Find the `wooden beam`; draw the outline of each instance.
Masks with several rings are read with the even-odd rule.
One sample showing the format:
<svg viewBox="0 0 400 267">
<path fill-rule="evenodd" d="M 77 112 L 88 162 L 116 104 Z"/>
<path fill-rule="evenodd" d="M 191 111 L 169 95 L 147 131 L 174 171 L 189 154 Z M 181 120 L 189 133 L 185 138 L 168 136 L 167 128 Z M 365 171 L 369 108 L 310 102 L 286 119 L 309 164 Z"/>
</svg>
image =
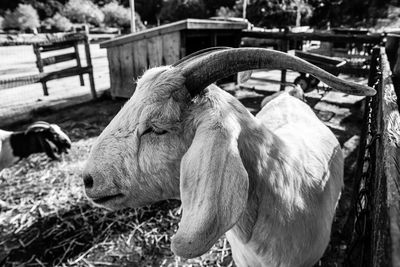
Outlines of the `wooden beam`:
<svg viewBox="0 0 400 267">
<path fill-rule="evenodd" d="M 68 41 L 82 41 L 86 38 L 84 33 L 67 33 L 69 34 L 61 33 L 58 34 L 17 34 L 19 35 L 11 34 L 0 34 L 0 46 L 26 45 L 38 44 L 42 45 Z"/>
<path fill-rule="evenodd" d="M 49 65 L 58 63 L 67 61 L 72 60 L 76 58 L 75 52 L 71 52 L 73 53 L 70 53 L 59 55 L 49 57 L 45 58 L 42 59 L 43 66 L 47 66 Z"/>
<path fill-rule="evenodd" d="M 99 47 L 104 48 L 111 47 L 121 45 L 132 42 L 137 40 L 146 39 L 159 35 L 163 35 L 181 30 L 188 29 L 199 30 L 197 29 L 210 30 L 223 29 L 232 30 L 234 29 L 239 30 L 247 28 L 247 24 L 239 22 L 233 22 L 212 20 L 192 19 L 187 19 L 146 30 L 135 33 L 133 33 L 107 41 L 101 43 Z"/>
<path fill-rule="evenodd" d="M 70 67 L 72 68 L 68 68 L 53 72 L 47 73 L 43 73 L 39 75 L 40 77 L 39 81 L 46 81 L 63 78 L 73 76 L 88 73 L 93 69 L 90 67 L 80 67 L 82 68 L 76 67 Z"/>
<path fill-rule="evenodd" d="M 320 32 L 306 33 L 299 33 L 287 32 L 289 33 L 281 32 L 269 32 L 246 30 L 242 30 L 242 37 L 248 37 L 270 39 L 286 39 L 309 40 L 315 40 L 331 42 L 340 43 L 363 43 L 380 44 L 383 40 L 384 35 L 380 34 L 371 34 L 367 35 L 359 34 L 337 34 Z"/>
</svg>

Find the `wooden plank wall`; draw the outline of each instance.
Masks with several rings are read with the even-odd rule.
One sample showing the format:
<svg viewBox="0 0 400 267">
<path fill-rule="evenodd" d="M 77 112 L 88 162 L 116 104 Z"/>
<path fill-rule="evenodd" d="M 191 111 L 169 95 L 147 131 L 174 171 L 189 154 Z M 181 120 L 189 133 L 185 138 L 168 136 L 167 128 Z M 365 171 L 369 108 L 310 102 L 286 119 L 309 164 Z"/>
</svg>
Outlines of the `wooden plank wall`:
<svg viewBox="0 0 400 267">
<path fill-rule="evenodd" d="M 121 90 L 121 74 L 120 67 L 121 69 L 120 56 L 120 51 L 119 47 L 111 47 L 107 49 L 107 54 L 109 66 L 110 76 L 110 82 L 111 92 L 113 96 L 118 96 Z"/>
<path fill-rule="evenodd" d="M 149 39 L 148 38 L 147 45 L 147 51 L 151 51 L 148 56 L 149 60 L 149 68 L 159 66 L 163 64 L 163 41 L 162 36 L 156 36 Z"/>
<path fill-rule="evenodd" d="M 143 39 L 135 41 L 134 42 L 107 48 L 107 52 L 109 61 L 111 90 L 112 97 L 129 97 L 133 94 L 135 86 L 135 80 L 139 77 L 149 68 L 158 66 L 171 64 L 178 60 L 182 55 L 180 55 L 181 47 L 181 33 L 178 31 L 159 36 L 155 36 L 147 39 Z"/>
<path fill-rule="evenodd" d="M 120 83 L 118 94 L 124 93 L 124 90 L 126 90 L 130 88 L 133 89 L 134 87 L 134 82 L 133 78 L 134 76 L 133 57 L 133 53 L 131 52 L 133 48 L 133 44 L 128 43 L 121 46 L 120 53 L 120 77 Z"/>
<path fill-rule="evenodd" d="M 380 93 L 381 103 L 382 126 L 383 166 L 384 176 L 386 177 L 387 189 L 387 204 L 389 219 L 389 223 L 390 243 L 391 247 L 389 255 L 391 254 L 391 266 L 396 267 L 400 267 L 400 116 L 397 104 L 397 98 L 392 81 L 390 67 L 383 47 L 381 51 L 382 77 L 382 89 Z"/>
<path fill-rule="evenodd" d="M 163 45 L 163 54 L 164 62 L 166 65 L 173 64 L 176 60 L 180 58 L 179 51 L 180 53 L 181 43 L 180 32 L 176 32 L 164 35 L 163 35 L 162 39 Z"/>
</svg>

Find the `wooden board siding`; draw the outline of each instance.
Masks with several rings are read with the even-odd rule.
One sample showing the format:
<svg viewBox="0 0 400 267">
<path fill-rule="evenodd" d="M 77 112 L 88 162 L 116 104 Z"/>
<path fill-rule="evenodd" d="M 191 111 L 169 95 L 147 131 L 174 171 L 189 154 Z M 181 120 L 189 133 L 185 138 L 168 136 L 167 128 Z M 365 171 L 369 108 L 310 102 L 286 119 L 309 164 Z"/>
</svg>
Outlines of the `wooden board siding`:
<svg viewBox="0 0 400 267">
<path fill-rule="evenodd" d="M 115 47 L 113 48 L 107 49 L 107 55 L 109 64 L 110 80 L 110 86 L 112 91 L 112 95 L 115 96 L 119 96 L 119 94 L 122 90 L 121 89 L 121 68 L 119 52 L 120 51 L 119 47 Z"/>
<path fill-rule="evenodd" d="M 174 63 L 175 62 L 180 59 L 180 53 L 181 43 L 180 32 L 174 32 L 162 36 L 163 54 L 163 62 L 165 65 L 169 65 Z"/>
<path fill-rule="evenodd" d="M 180 52 L 180 35 L 179 31 L 174 33 L 170 33 L 163 36 L 158 36 L 147 39 L 140 40 L 122 45 L 108 48 L 107 51 L 107 55 L 109 59 L 110 77 L 111 93 L 113 96 L 124 97 L 129 97 L 133 94 L 135 86 L 134 80 L 141 76 L 148 68 L 162 65 L 171 64 L 178 60 L 181 57 Z"/>
<path fill-rule="evenodd" d="M 127 91 L 131 91 L 135 88 L 134 77 L 134 68 L 133 63 L 134 65 L 133 54 L 133 44 L 126 44 L 121 46 L 120 53 L 120 60 L 121 68 L 120 66 L 121 76 L 121 83 L 118 94 L 125 94 L 123 93 Z"/>
<path fill-rule="evenodd" d="M 147 53 L 148 55 L 147 46 L 147 41 L 148 40 L 144 39 L 132 43 L 133 47 L 133 56 L 134 64 L 133 62 L 134 70 L 134 78 L 141 76 L 148 67 L 148 60 Z"/>
<path fill-rule="evenodd" d="M 156 37 L 149 38 L 147 42 L 147 50 L 149 67 L 155 67 L 163 65 L 163 38 L 160 36 L 154 36 Z"/>
</svg>

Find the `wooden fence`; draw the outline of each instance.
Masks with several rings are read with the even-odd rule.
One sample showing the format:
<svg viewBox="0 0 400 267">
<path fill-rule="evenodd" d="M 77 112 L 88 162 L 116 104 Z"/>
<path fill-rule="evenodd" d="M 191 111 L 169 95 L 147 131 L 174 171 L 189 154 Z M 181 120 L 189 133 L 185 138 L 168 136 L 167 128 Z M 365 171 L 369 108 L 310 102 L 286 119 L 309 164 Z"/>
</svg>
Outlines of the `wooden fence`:
<svg viewBox="0 0 400 267">
<path fill-rule="evenodd" d="M 381 74 L 381 89 L 378 93 L 377 97 L 378 101 L 377 131 L 381 138 L 375 143 L 377 155 L 374 161 L 376 168 L 375 191 L 380 192 L 382 187 L 383 194 L 375 194 L 373 204 L 376 209 L 381 209 L 381 213 L 386 213 L 381 216 L 377 213 L 375 213 L 373 226 L 377 227 L 382 226 L 374 231 L 372 250 L 377 255 L 372 258 L 373 266 L 383 266 L 388 255 L 390 260 L 389 264 L 394 267 L 400 266 L 400 118 L 396 95 L 391 77 L 391 70 L 383 47 L 380 54 Z M 381 245 L 387 245 L 387 253 L 383 253 L 383 257 L 379 257 Z M 386 217 L 388 222 L 382 222 Z M 387 233 L 390 237 L 384 237 Z"/>
<path fill-rule="evenodd" d="M 391 77 L 392 74 L 384 48 L 375 48 L 373 54 L 371 65 L 371 71 L 368 84 L 377 90 L 377 95 L 371 98 L 367 98 L 366 105 L 365 124 L 357 167 L 358 171 L 354 178 L 354 196 L 347 226 L 352 229 L 352 233 L 347 244 L 346 266 L 365 267 L 400 267 L 400 116 L 397 104 L 397 98 Z"/>
<path fill-rule="evenodd" d="M 97 98 L 96 94 L 90 50 L 88 36 L 84 33 L 73 33 L 69 34 L 61 33 L 59 34 L 40 34 L 34 35 L 30 34 L 12 35 L 0 35 L 0 46 L 32 45 L 36 58 L 36 63 L 39 73 L 30 75 L 20 74 L 14 77 L 0 78 L 0 90 L 35 83 L 42 83 L 44 95 L 49 95 L 48 89 L 46 83 L 51 80 L 74 76 L 80 76 L 80 81 L 82 86 L 84 85 L 83 74 L 88 74 L 89 78 L 92 97 Z M 76 61 L 76 65 L 59 70 L 53 71 L 44 70 L 44 67 L 49 65 L 72 60 Z M 45 52 L 68 49 L 66 48 L 74 48 L 74 53 L 65 53 L 42 58 Z M 82 66 L 77 44 L 83 43 L 85 48 L 86 66 Z"/>
</svg>

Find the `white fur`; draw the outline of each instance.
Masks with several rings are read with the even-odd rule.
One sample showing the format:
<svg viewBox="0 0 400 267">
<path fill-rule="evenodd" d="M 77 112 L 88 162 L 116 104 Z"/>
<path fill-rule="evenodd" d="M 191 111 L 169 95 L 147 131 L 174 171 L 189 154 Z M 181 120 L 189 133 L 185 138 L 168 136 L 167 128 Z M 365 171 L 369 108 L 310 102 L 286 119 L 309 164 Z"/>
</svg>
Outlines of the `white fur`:
<svg viewBox="0 0 400 267">
<path fill-rule="evenodd" d="M 284 92 L 267 103 L 256 117 L 252 116 L 239 101 L 214 85 L 209 86 L 205 93 L 192 100 L 184 88 L 184 78 L 173 69 L 163 67 L 148 70 L 139 81 L 136 92 L 99 137 L 91 152 L 83 175 L 93 177 L 93 186 L 86 188 L 87 195 L 102 206 L 111 209 L 140 206 L 163 199 L 178 198 L 182 200 L 183 213 L 179 229 L 172 241 L 172 249 L 177 255 L 189 258 L 203 254 L 225 233 L 232 247 L 233 257 L 238 266 L 310 266 L 317 262 L 328 245 L 333 217 L 343 182 L 343 158 L 339 143 L 330 130 L 320 121 L 306 104 Z M 149 127 L 169 131 L 161 136 L 151 132 L 144 134 Z M 102 203 L 101 197 L 116 196 Z"/>
<path fill-rule="evenodd" d="M 7 167 L 8 167 L 15 163 L 19 160 L 19 158 L 13 155 L 13 154 L 10 142 L 10 136 L 12 132 L 1 130 L 0 131 L 0 171 Z"/>
<path fill-rule="evenodd" d="M 306 102 L 304 96 L 304 92 L 300 85 L 296 84 L 293 87 L 291 86 L 286 87 L 284 91 L 288 93 L 288 94 L 301 100 L 305 102 Z M 273 99 L 279 94 L 282 92 L 278 92 L 270 96 L 268 96 L 263 99 L 261 103 L 261 108 L 262 108 L 269 102 Z"/>
</svg>

